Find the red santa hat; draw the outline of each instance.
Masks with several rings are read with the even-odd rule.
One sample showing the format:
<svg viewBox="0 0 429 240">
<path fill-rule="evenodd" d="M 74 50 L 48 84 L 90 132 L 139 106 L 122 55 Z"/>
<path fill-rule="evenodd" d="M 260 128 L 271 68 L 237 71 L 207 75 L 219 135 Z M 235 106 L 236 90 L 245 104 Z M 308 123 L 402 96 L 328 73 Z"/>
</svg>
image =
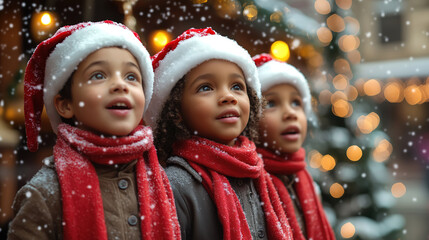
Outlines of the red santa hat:
<svg viewBox="0 0 429 240">
<path fill-rule="evenodd" d="M 273 59 L 271 55 L 265 53 L 258 55 L 254 56 L 253 59 L 257 67 L 261 84 L 261 91 L 263 92 L 276 85 L 284 83 L 291 84 L 297 89 L 301 96 L 303 100 L 304 106 L 304 110 L 306 114 L 310 121 L 312 121 L 313 113 L 311 105 L 311 98 L 310 89 L 307 81 L 303 74 L 290 64 Z"/>
<path fill-rule="evenodd" d="M 258 79 L 256 67 L 249 53 L 235 41 L 223 36 L 217 34 L 211 27 L 201 29 L 190 29 L 186 31 L 174 40 L 168 43 L 162 50 L 152 57 L 152 62 L 155 74 L 154 87 L 154 96 L 144 117 L 146 123 L 154 128 L 163 106 L 175 84 L 192 69 L 204 62 L 208 60 L 215 59 L 227 60 L 236 64 L 240 67 L 244 74 L 247 84 L 256 91 L 259 98 L 261 96 L 259 79 Z"/>
<path fill-rule="evenodd" d="M 104 21 L 100 22 L 86 22 L 75 25 L 62 27 L 50 38 L 39 44 L 35 50 L 29 61 L 25 72 L 24 97 L 25 121 L 27 140 L 27 145 L 30 151 L 36 151 L 38 146 L 38 136 L 41 125 L 41 116 L 44 104 L 53 130 L 56 134 L 58 124 L 61 123 L 61 119 L 55 108 L 53 101 L 55 95 L 58 94 L 77 67 L 81 61 L 93 52 L 102 48 L 117 46 L 128 50 L 137 59 L 142 75 L 146 104 L 145 109 L 147 109 L 151 99 L 153 88 L 153 70 L 149 54 L 142 44 L 138 35 L 124 25 L 110 21 Z"/>
</svg>

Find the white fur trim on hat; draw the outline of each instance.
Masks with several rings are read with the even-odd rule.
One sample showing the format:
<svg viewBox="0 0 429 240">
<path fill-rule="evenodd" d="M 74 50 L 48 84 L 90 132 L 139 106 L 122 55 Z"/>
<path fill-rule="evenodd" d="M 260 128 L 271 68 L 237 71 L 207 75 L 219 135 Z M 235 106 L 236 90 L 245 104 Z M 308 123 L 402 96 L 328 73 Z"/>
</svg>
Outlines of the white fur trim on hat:
<svg viewBox="0 0 429 240">
<path fill-rule="evenodd" d="M 218 59 L 230 61 L 238 65 L 242 70 L 246 79 L 247 84 L 256 91 L 258 97 L 261 98 L 261 90 L 256 67 L 249 53 L 235 41 L 220 35 L 209 35 L 207 36 L 197 36 L 181 41 L 174 50 L 170 51 L 159 63 L 159 65 L 155 70 L 154 91 L 154 95 L 148 110 L 144 116 L 145 122 L 153 128 L 156 128 L 156 122 L 164 104 L 176 83 L 192 69 L 206 61 L 212 59 Z"/>
<path fill-rule="evenodd" d="M 293 85 L 299 92 L 303 100 L 304 106 L 304 111 L 308 117 L 312 116 L 311 97 L 310 91 L 308 83 L 303 74 L 296 69 L 296 68 L 289 64 L 282 62 L 271 60 L 258 67 L 259 77 L 261 84 L 261 88 L 262 92 L 263 92 L 276 85 L 285 83 Z"/>
<path fill-rule="evenodd" d="M 62 122 L 56 110 L 53 101 L 54 97 L 63 87 L 80 62 L 93 52 L 105 47 L 109 47 L 118 46 L 128 50 L 138 61 L 142 74 L 144 91 L 146 103 L 145 104 L 146 111 L 151 100 L 153 89 L 153 72 L 152 65 L 149 54 L 137 37 L 129 30 L 119 25 L 104 23 L 94 23 L 90 25 L 75 31 L 62 42 L 58 44 L 48 58 L 46 64 L 44 83 L 44 98 L 43 98 L 47 113 L 51 123 L 52 128 L 56 133 L 58 124 Z"/>
</svg>

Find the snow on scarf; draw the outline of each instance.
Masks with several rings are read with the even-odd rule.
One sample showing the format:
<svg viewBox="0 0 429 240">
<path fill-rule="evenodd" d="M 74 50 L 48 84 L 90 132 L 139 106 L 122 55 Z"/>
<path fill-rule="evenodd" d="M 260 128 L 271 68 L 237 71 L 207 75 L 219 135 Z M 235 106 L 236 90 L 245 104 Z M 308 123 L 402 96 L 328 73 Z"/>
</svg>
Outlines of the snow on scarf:
<svg viewBox="0 0 429 240">
<path fill-rule="evenodd" d="M 139 205 L 141 220 L 141 227 L 142 239 L 180 239 L 180 230 L 177 218 L 172 191 L 165 173 L 159 165 L 153 142 L 152 132 L 149 127 L 139 126 L 128 136 L 120 137 L 104 137 L 61 123 L 58 128 L 58 138 L 54 150 L 55 165 L 58 174 L 61 191 L 63 211 L 63 224 L 64 238 L 68 240 L 89 239 L 107 239 L 107 234 L 101 193 L 97 174 L 92 163 L 108 165 L 117 164 L 125 164 L 137 159 L 136 172 Z"/>
<path fill-rule="evenodd" d="M 252 239 L 251 234 L 244 212 L 237 196 L 232 188 L 230 183 L 227 177 L 244 178 L 250 178 L 254 179 L 263 207 L 266 219 L 268 236 L 271 239 L 292 239 L 292 231 L 288 222 L 279 197 L 269 175 L 263 168 L 262 161 L 258 156 L 254 143 L 244 136 L 240 136 L 237 140 L 235 146 L 229 146 L 211 141 L 207 139 L 198 137 L 193 137 L 189 139 L 176 142 L 173 146 L 173 154 L 181 157 L 187 160 L 192 167 L 202 176 L 204 187 L 214 201 L 218 211 L 219 219 L 223 227 L 223 238 L 227 240 Z"/>
<path fill-rule="evenodd" d="M 312 178 L 306 169 L 305 156 L 305 150 L 302 148 L 295 153 L 282 156 L 277 155 L 270 151 L 262 148 L 258 148 L 257 152 L 262 155 L 266 171 L 272 174 L 273 183 L 278 191 L 282 202 L 284 203 L 284 207 L 294 234 L 294 239 L 305 239 L 297 220 L 291 198 L 283 182 L 277 177 L 274 175 L 287 175 L 296 174 L 297 180 L 295 184 L 295 189 L 297 193 L 299 202 L 302 207 L 308 239 L 319 240 L 331 240 L 335 239 L 333 231 L 326 217 L 322 206 L 315 191 Z"/>
</svg>

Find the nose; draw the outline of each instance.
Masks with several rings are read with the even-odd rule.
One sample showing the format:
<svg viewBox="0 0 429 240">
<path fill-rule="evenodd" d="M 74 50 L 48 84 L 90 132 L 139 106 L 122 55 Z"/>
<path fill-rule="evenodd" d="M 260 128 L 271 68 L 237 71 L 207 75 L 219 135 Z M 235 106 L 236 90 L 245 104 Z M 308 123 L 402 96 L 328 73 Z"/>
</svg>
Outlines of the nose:
<svg viewBox="0 0 429 240">
<path fill-rule="evenodd" d="M 297 118 L 297 114 L 296 109 L 295 109 L 291 106 L 287 104 L 286 103 L 283 107 L 283 114 L 282 119 L 285 120 L 296 120 Z"/>
<path fill-rule="evenodd" d="M 116 74 L 115 73 L 115 77 L 114 75 L 111 80 L 110 91 L 112 93 L 119 93 L 123 92 L 128 93 L 129 89 L 128 90 L 128 86 L 125 80 L 121 78 L 122 77 Z"/>
<path fill-rule="evenodd" d="M 233 93 L 231 91 L 227 90 L 224 90 L 220 92 L 219 100 L 218 101 L 219 105 L 228 104 L 237 104 L 237 99 Z"/>
</svg>

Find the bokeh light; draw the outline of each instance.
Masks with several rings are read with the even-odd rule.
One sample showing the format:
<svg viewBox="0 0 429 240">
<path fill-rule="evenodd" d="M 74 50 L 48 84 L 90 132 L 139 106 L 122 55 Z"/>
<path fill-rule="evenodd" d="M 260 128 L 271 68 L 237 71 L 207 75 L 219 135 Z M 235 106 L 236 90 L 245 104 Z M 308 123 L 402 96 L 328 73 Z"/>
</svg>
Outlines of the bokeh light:
<svg viewBox="0 0 429 240">
<path fill-rule="evenodd" d="M 326 27 L 320 27 L 317 31 L 317 36 L 320 42 L 326 45 L 330 43 L 332 41 L 333 37 L 331 30 L 330 30 Z"/>
<path fill-rule="evenodd" d="M 152 46 L 155 52 L 157 52 L 161 50 L 167 43 L 171 41 L 172 37 L 170 33 L 164 30 L 157 30 L 152 33 L 151 42 L 152 42 Z"/>
<path fill-rule="evenodd" d="M 270 16 L 270 21 L 273 22 L 280 23 L 282 18 L 282 13 L 280 11 L 277 11 L 273 12 Z"/>
<path fill-rule="evenodd" d="M 337 198 L 341 198 L 344 194 L 345 191 L 344 190 L 343 185 L 342 187 L 339 183 L 335 183 L 331 185 L 330 189 L 330 193 L 332 197 Z"/>
<path fill-rule="evenodd" d="M 353 86 L 349 86 L 346 90 L 345 92 L 346 92 L 347 97 L 348 101 L 355 101 L 357 99 L 358 93 L 357 89 Z"/>
<path fill-rule="evenodd" d="M 407 103 L 411 105 L 415 105 L 422 101 L 422 97 L 423 97 L 419 87 L 413 84 L 413 85 L 408 86 L 404 91 L 404 96 Z"/>
<path fill-rule="evenodd" d="M 352 238 L 355 234 L 355 226 L 350 222 L 346 222 L 348 223 L 343 224 L 341 228 L 341 236 L 344 238 Z"/>
<path fill-rule="evenodd" d="M 243 11 L 243 15 L 245 16 L 247 20 L 252 21 L 256 20 L 257 19 L 258 11 L 256 6 L 252 4 L 250 4 L 245 7 Z"/>
<path fill-rule="evenodd" d="M 393 151 L 393 147 L 391 143 L 388 140 L 384 139 L 380 141 L 374 149 L 372 153 L 372 155 L 375 161 L 379 162 L 383 162 L 387 160 L 390 156 Z"/>
<path fill-rule="evenodd" d="M 347 88 L 348 84 L 348 79 L 345 75 L 341 74 L 339 74 L 335 76 L 332 81 L 335 88 L 339 90 L 345 90 Z"/>
<path fill-rule="evenodd" d="M 399 198 L 405 195 L 406 191 L 406 187 L 402 182 L 398 182 L 394 184 L 393 183 L 391 190 L 392 195 L 396 198 Z"/>
<path fill-rule="evenodd" d="M 319 151 L 313 150 L 309 153 L 309 157 L 310 161 L 309 163 L 310 167 L 315 168 L 317 168 L 316 169 L 321 167 L 321 162 L 323 155 L 318 152 Z"/>
<path fill-rule="evenodd" d="M 271 46 L 271 53 L 274 58 L 280 61 L 286 61 L 288 60 L 290 56 L 290 52 L 289 47 L 285 42 L 279 40 L 279 41 L 274 42 Z"/>
<path fill-rule="evenodd" d="M 326 19 L 328 28 L 335 32 L 340 32 L 344 30 L 345 28 L 345 24 L 344 19 L 340 16 L 336 14 L 333 14 Z"/>
<path fill-rule="evenodd" d="M 357 125 L 360 131 L 365 134 L 369 134 L 370 133 L 378 127 L 380 120 L 379 115 L 374 112 L 372 112 L 366 116 L 364 115 L 360 116 L 357 120 Z"/>
<path fill-rule="evenodd" d="M 344 52 L 350 52 L 357 49 L 359 47 L 360 43 L 360 41 L 358 37 L 351 35 L 344 35 L 339 38 L 339 42 L 338 42 L 340 49 Z"/>
<path fill-rule="evenodd" d="M 321 160 L 321 165 L 322 169 L 326 171 L 330 171 L 330 170 L 334 169 L 335 165 L 336 165 L 336 161 L 335 160 L 331 155 L 327 154 L 328 155 L 324 155 Z"/>
<path fill-rule="evenodd" d="M 352 0 L 335 0 L 336 3 L 338 7 L 343 8 L 341 9 L 347 10 L 351 8 L 352 4 Z"/>
<path fill-rule="evenodd" d="M 326 0 L 316 0 L 314 4 L 314 7 L 317 13 L 324 15 L 330 13 L 331 11 L 331 7 L 330 3 Z"/>
<path fill-rule="evenodd" d="M 402 85 L 399 82 L 395 81 L 394 82 L 390 82 L 384 86 L 384 96 L 386 99 L 388 101 L 392 103 L 397 103 L 401 102 L 404 98 L 403 89 Z"/>
<path fill-rule="evenodd" d="M 380 93 L 381 91 L 381 86 L 378 80 L 374 79 L 369 79 L 371 80 L 366 81 L 363 86 L 363 89 L 366 95 L 370 96 L 374 96 Z"/>
<path fill-rule="evenodd" d="M 352 161 L 356 161 L 360 160 L 362 156 L 362 152 L 361 148 L 356 145 L 353 145 L 349 147 L 346 152 L 347 157 Z"/>
<path fill-rule="evenodd" d="M 41 23 L 44 25 L 48 25 L 52 23 L 52 18 L 50 13 L 46 12 L 44 14 L 43 12 L 41 19 Z"/>
<path fill-rule="evenodd" d="M 344 118 L 351 116 L 353 109 L 350 103 L 345 100 L 341 99 L 339 99 L 333 103 L 332 107 L 332 111 L 336 116 Z"/>
</svg>

